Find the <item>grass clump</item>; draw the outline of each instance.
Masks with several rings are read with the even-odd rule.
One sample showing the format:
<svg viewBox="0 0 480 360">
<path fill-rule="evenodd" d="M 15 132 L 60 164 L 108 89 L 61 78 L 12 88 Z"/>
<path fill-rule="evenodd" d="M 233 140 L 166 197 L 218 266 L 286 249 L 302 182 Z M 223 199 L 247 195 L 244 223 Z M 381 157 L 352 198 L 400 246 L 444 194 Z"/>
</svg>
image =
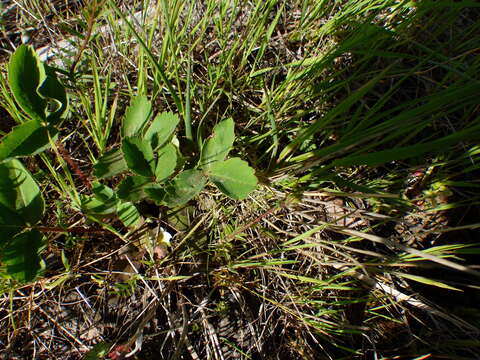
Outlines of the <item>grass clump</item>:
<svg viewBox="0 0 480 360">
<path fill-rule="evenodd" d="M 284 358 L 421 357 L 429 356 L 472 357 L 478 346 L 478 281 L 476 236 L 478 208 L 478 140 L 480 132 L 477 95 L 480 89 L 478 50 L 478 5 L 467 1 L 259 1 L 107 1 L 75 2 L 61 8 L 51 0 L 42 5 L 52 10 L 46 18 L 44 9 L 28 2 L 17 8 L 19 33 L 39 18 L 38 35 L 51 33 L 57 53 L 47 62 L 69 95 L 69 111 L 40 153 L 21 160 L 45 201 L 45 211 L 36 224 L 22 224 L 45 240 L 37 277 L 22 282 L 4 270 L 0 340 L 7 357 L 114 358 L 134 353 L 139 358 Z M 154 137 L 164 136 L 176 161 L 171 171 L 199 171 L 197 178 L 146 189 L 141 177 L 157 178 L 172 168 L 145 145 L 149 113 L 164 114 L 165 119 L 178 116 L 178 123 Z M 17 101 L 3 76 L 1 103 L 6 121 L 1 126 L 3 142 L 14 123 L 23 124 L 30 115 Z M 253 167 L 259 186 L 234 193 L 228 183 L 253 177 Z M 123 221 L 120 210 L 136 210 L 135 224 Z M 128 128 L 123 119 L 133 118 L 135 102 L 145 104 Z M 122 173 L 107 167 L 124 159 L 128 165 Z M 103 165 L 112 175 L 95 184 Z M 11 52 L 20 39 L 13 30 L 9 35 Z M 135 209 L 119 203 L 117 197 L 136 204 Z M 214 185 L 205 185 L 203 170 Z M 205 161 L 208 152 L 218 165 Z M 186 189 L 197 189 L 183 199 Z"/>
</svg>

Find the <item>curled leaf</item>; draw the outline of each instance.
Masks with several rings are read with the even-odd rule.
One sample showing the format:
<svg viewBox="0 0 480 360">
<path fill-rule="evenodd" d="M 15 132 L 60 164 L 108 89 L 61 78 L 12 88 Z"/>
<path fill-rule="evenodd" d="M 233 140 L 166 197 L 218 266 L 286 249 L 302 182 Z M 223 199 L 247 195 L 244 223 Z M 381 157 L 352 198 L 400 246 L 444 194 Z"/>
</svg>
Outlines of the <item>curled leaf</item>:
<svg viewBox="0 0 480 360">
<path fill-rule="evenodd" d="M 10 59 L 8 69 L 8 80 L 10 88 L 17 103 L 20 107 L 31 119 L 39 121 L 45 120 L 45 113 L 47 101 L 41 97 L 37 91 L 41 84 L 45 81 L 46 75 L 44 67 L 33 47 L 25 45 L 20 45 L 13 54 Z"/>
</svg>

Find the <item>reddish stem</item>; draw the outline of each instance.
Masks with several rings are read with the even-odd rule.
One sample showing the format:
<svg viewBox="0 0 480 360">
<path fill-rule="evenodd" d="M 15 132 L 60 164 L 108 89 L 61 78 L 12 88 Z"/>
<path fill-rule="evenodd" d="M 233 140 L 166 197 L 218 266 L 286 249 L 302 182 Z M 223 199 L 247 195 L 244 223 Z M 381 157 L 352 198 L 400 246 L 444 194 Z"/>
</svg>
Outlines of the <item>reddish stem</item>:
<svg viewBox="0 0 480 360">
<path fill-rule="evenodd" d="M 86 175 L 82 172 L 77 164 L 72 158 L 67 150 L 66 150 L 61 142 L 58 142 L 57 145 L 58 150 L 62 157 L 68 164 L 86 187 L 91 191 L 92 187 L 90 180 L 87 175 Z"/>
</svg>

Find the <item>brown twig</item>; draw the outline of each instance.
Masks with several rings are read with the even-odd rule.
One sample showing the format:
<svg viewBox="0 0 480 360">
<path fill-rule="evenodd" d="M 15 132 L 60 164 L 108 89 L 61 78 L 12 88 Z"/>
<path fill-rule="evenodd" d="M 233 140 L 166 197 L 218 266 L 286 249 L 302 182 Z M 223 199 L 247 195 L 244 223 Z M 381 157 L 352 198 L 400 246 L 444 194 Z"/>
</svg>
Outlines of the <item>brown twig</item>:
<svg viewBox="0 0 480 360">
<path fill-rule="evenodd" d="M 98 0 L 92 0 L 88 10 L 87 27 L 87 31 L 83 41 L 74 59 L 70 69 L 70 74 L 73 75 L 75 71 L 77 65 L 80 60 L 82 54 L 85 50 L 91 37 L 93 30 L 97 13 L 97 9 L 102 6 L 102 2 L 99 3 Z"/>
<path fill-rule="evenodd" d="M 88 228 L 80 226 L 68 227 L 70 228 L 43 226 L 36 226 L 31 228 L 41 232 L 45 232 L 62 233 L 66 232 L 70 233 L 91 234 L 103 234 L 110 233 L 110 232 L 104 229 L 92 228 Z"/>
</svg>

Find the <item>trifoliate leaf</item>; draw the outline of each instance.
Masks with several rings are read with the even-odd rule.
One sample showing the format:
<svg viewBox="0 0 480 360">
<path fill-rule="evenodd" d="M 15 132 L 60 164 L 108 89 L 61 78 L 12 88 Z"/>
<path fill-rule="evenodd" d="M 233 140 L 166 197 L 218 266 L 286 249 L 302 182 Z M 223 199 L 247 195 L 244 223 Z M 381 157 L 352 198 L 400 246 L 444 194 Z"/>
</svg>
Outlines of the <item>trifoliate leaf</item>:
<svg viewBox="0 0 480 360">
<path fill-rule="evenodd" d="M 152 183 L 147 186 L 146 186 L 144 190 L 145 192 L 151 200 L 153 200 L 156 204 L 161 205 L 165 196 L 165 186 L 156 183 Z"/>
<path fill-rule="evenodd" d="M 117 190 L 117 194 L 120 199 L 128 201 L 136 202 L 141 200 L 146 197 L 144 189 L 147 184 L 151 183 L 151 178 L 140 176 L 128 176 L 120 183 Z"/>
</svg>

